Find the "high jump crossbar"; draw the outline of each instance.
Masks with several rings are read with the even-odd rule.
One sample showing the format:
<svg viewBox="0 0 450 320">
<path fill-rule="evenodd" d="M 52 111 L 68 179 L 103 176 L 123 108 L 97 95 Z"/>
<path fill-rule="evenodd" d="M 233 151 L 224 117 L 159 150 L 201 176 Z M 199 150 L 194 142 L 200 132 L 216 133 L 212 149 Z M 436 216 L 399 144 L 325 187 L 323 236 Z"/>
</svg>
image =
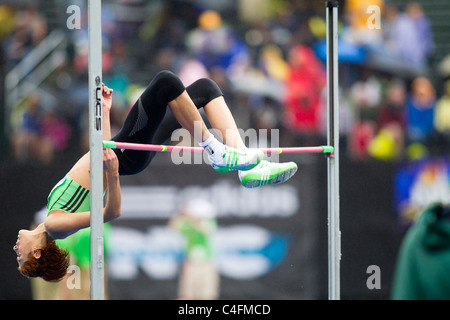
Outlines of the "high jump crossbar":
<svg viewBox="0 0 450 320">
<path fill-rule="evenodd" d="M 90 218 L 90 249 L 91 259 L 90 263 L 91 295 L 91 300 L 104 300 L 104 262 L 103 217 L 103 166 L 102 143 L 103 139 L 102 116 L 102 43 L 101 16 L 101 0 L 87 0 L 88 18 L 88 40 L 89 44 L 88 61 L 89 94 L 89 138 L 90 160 L 90 207 L 91 211 Z"/>
<path fill-rule="evenodd" d="M 131 143 L 111 141 L 103 141 L 103 148 L 118 149 L 138 150 L 145 151 L 168 152 L 204 152 L 204 149 L 200 147 L 180 146 L 163 145 L 149 144 Z M 329 154 L 334 152 L 334 148 L 330 146 L 316 146 L 314 147 L 296 147 L 274 148 L 257 148 L 266 153 L 279 153 L 277 154 L 286 153 L 320 153 Z"/>
</svg>

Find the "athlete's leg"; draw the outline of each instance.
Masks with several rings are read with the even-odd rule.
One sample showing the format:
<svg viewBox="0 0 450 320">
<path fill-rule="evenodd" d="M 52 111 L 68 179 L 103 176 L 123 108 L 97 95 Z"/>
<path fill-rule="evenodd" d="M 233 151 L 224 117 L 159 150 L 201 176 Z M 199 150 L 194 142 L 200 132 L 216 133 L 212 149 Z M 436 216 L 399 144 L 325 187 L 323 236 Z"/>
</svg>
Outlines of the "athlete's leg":
<svg viewBox="0 0 450 320">
<path fill-rule="evenodd" d="M 198 109 L 203 108 L 206 112 L 208 119 L 213 127 L 221 132 L 224 142 L 231 147 L 242 149 L 245 145 L 238 131 L 237 126 L 231 113 L 223 97 L 223 93 L 214 81 L 207 79 L 200 79 L 195 82 L 186 88 L 190 97 Z M 291 178 L 297 170 L 297 166 L 294 162 L 282 163 L 274 163 L 263 160 L 253 169 L 245 171 L 239 171 L 239 177 L 243 186 L 250 188 L 261 186 L 267 184 L 279 184 L 284 182 Z M 167 112 L 163 122 L 157 132 L 153 143 L 162 144 L 168 140 L 173 131 L 180 128 L 181 126 L 171 112 Z"/>
<path fill-rule="evenodd" d="M 194 103 L 191 99 L 186 90 L 182 94 L 175 99 L 169 102 L 169 106 L 172 112 L 177 120 L 191 135 L 193 137 L 197 139 L 199 143 L 204 141 L 210 138 L 211 134 L 207 128 L 199 112 Z M 200 129 L 200 132 L 196 132 L 194 131 Z"/>
<path fill-rule="evenodd" d="M 214 99 L 223 95 L 222 91 L 220 89 L 215 82 L 209 79 L 202 78 L 196 81 L 190 85 L 185 88 L 190 98 L 198 110 L 199 109 L 203 108 Z M 167 111 L 165 116 L 157 131 L 154 136 L 153 144 L 163 144 L 167 142 L 171 136 L 174 131 L 182 127 L 175 117 L 171 111 Z"/>
<path fill-rule="evenodd" d="M 216 139 L 208 130 L 202 118 L 193 101 L 190 97 L 186 90 L 181 95 L 169 103 L 169 106 L 174 115 L 180 123 L 208 153 L 209 160 L 213 168 L 219 172 L 227 172 L 231 170 L 247 170 L 256 166 L 263 159 L 263 153 L 258 150 L 247 150 L 242 143 L 242 150 L 232 147 L 228 147 Z M 235 131 L 238 132 L 233 120 L 233 123 L 227 123 L 221 127 L 225 129 L 225 126 L 234 124 Z M 233 132 L 233 126 L 229 129 Z"/>
<path fill-rule="evenodd" d="M 170 72 L 164 71 L 157 74 L 150 83 L 130 110 L 121 129 L 112 139 L 116 141 L 134 143 L 150 143 L 164 116 L 169 102 L 173 100 L 184 92 L 186 87 Z M 143 170 L 150 162 L 156 153 L 155 152 L 130 150 L 120 150 L 114 149 L 119 161 L 119 174 L 124 175 L 135 174 Z"/>
<path fill-rule="evenodd" d="M 186 88 L 190 96 L 198 108 L 202 107 L 205 111 L 209 121 L 212 127 L 220 132 L 224 143 L 228 146 L 238 149 L 245 149 L 246 147 L 239 133 L 235 120 L 226 103 L 221 90 L 213 80 L 202 78 Z"/>
<path fill-rule="evenodd" d="M 207 104 L 204 108 L 209 121 L 212 127 L 220 131 L 223 138 L 225 144 L 234 148 L 246 148 L 245 144 L 238 130 L 236 123 L 232 114 L 227 105 L 223 96 L 221 96 L 214 99 Z"/>
<path fill-rule="evenodd" d="M 113 139 L 115 141 L 141 143 L 151 143 L 156 132 L 166 112 L 167 104 L 179 123 L 187 129 L 193 137 L 198 139 L 198 143 L 208 151 L 212 165 L 223 171 L 232 170 L 243 170 L 251 168 L 258 164 L 261 159 L 256 154 L 241 153 L 233 149 L 227 149 L 223 144 L 219 143 L 208 130 L 195 104 L 190 97 L 180 79 L 170 71 L 159 72 L 129 112 L 123 127 Z M 137 173 L 143 170 L 151 161 L 155 153 L 131 150 L 115 150 L 119 160 L 119 174 L 124 175 Z M 196 123 L 200 125 L 200 133 L 195 133 Z"/>
<path fill-rule="evenodd" d="M 197 97 L 204 95 L 205 88 L 209 88 L 208 91 L 217 93 L 208 95 L 209 99 L 203 99 L 203 107 L 210 122 L 212 127 L 220 131 L 225 144 L 234 148 L 243 149 L 245 145 L 239 132 L 233 116 L 227 105 L 225 100 L 216 83 L 208 79 L 201 79 L 202 83 L 198 86 L 195 82 L 188 91 L 195 102 Z M 248 188 L 252 188 L 270 184 L 280 184 L 285 182 L 291 178 L 297 171 L 297 166 L 294 162 L 280 163 L 275 163 L 263 160 L 255 167 L 249 170 L 239 171 L 239 176 L 242 185 Z"/>
<path fill-rule="evenodd" d="M 216 83 L 210 79 L 203 78 L 198 80 L 186 87 L 187 93 L 197 109 L 203 108 L 204 109 L 212 127 L 220 132 L 223 138 L 223 142 L 228 146 L 239 149 L 246 147 L 238 131 L 234 118 L 227 105 L 223 97 L 223 93 Z M 164 144 L 169 139 L 172 132 L 182 127 L 170 111 L 167 113 L 156 134 L 153 143 L 158 144 Z"/>
</svg>

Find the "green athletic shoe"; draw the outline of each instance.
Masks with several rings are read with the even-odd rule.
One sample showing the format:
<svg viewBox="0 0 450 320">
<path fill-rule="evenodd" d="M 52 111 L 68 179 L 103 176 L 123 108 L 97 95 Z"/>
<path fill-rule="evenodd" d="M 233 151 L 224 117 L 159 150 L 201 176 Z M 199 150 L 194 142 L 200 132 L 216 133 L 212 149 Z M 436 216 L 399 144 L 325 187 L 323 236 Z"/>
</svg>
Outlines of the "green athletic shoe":
<svg viewBox="0 0 450 320">
<path fill-rule="evenodd" d="M 264 155 L 264 154 L 261 150 L 253 149 L 237 149 L 225 146 L 221 157 L 217 157 L 209 156 L 209 160 L 213 169 L 220 173 L 227 172 L 234 170 L 248 170 L 253 168 L 257 166 L 261 161 Z"/>
<path fill-rule="evenodd" d="M 253 188 L 265 185 L 275 185 L 283 183 L 290 179 L 296 172 L 298 168 L 296 163 L 292 162 L 282 163 L 275 163 L 264 160 L 259 163 L 259 165 L 252 169 L 247 171 L 239 171 L 238 174 L 242 185 L 247 188 Z"/>
</svg>

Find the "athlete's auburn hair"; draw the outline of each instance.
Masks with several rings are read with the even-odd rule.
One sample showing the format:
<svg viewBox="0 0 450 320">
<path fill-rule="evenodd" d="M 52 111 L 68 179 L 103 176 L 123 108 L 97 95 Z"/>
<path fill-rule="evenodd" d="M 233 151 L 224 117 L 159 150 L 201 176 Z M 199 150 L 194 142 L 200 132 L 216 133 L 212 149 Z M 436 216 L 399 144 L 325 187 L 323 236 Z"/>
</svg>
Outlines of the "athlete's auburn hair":
<svg viewBox="0 0 450 320">
<path fill-rule="evenodd" d="M 62 280 L 65 275 L 70 264 L 69 252 L 59 247 L 54 240 L 47 233 L 47 243 L 41 250 L 41 256 L 38 258 L 31 256 L 28 260 L 24 262 L 22 266 L 19 270 L 23 275 L 30 278 L 33 277 L 40 277 L 46 281 L 56 282 Z"/>
</svg>

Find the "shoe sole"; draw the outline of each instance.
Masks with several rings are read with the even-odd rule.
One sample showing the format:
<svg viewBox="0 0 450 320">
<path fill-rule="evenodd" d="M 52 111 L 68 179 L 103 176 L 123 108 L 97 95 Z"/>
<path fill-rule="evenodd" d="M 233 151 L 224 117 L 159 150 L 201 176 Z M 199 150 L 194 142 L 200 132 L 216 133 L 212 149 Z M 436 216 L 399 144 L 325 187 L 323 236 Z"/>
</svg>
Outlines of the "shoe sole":
<svg viewBox="0 0 450 320">
<path fill-rule="evenodd" d="M 275 173 L 273 177 L 268 179 L 265 181 L 261 181 L 261 175 L 256 173 L 254 174 L 250 173 L 245 177 L 245 181 L 241 181 L 242 185 L 247 188 L 254 188 L 265 185 L 277 185 L 285 182 L 288 180 L 297 172 L 298 168 L 296 165 L 292 165 L 292 166 L 282 170 L 281 172 Z"/>
</svg>

